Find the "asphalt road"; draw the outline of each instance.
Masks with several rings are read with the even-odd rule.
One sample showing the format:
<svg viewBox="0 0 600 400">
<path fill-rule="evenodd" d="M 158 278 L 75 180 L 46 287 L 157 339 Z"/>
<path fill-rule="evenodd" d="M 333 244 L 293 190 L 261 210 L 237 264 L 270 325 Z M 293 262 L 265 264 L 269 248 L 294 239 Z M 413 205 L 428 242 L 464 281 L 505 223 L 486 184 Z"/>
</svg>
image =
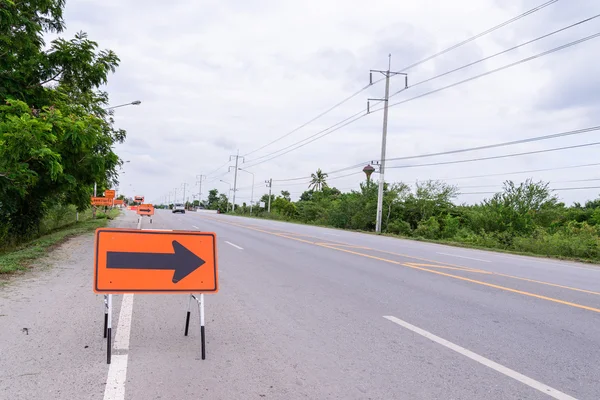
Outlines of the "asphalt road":
<svg viewBox="0 0 600 400">
<path fill-rule="evenodd" d="M 197 309 L 193 311 L 190 337 L 183 336 L 188 295 L 126 295 L 115 295 L 113 324 L 119 345 L 110 368 L 105 361 L 106 344 L 102 337 L 102 296 L 92 293 L 92 237 L 76 238 L 49 257 L 50 268 L 40 268 L 0 289 L 0 398 L 13 399 L 381 399 L 599 399 L 600 390 L 600 270 L 598 266 L 470 250 L 315 227 L 200 213 L 174 214 L 159 210 L 151 225 L 146 217 L 141 228 L 213 231 L 218 237 L 220 292 L 206 297 L 207 360 L 200 359 Z M 136 216 L 129 211 L 116 225 L 135 228 Z"/>
</svg>

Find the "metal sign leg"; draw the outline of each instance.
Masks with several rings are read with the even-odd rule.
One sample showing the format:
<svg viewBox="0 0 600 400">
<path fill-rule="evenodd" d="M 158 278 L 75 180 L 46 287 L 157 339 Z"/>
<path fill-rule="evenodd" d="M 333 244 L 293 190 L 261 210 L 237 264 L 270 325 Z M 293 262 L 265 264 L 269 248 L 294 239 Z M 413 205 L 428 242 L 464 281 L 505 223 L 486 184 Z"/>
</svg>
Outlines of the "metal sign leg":
<svg viewBox="0 0 600 400">
<path fill-rule="evenodd" d="M 108 302 L 107 333 L 107 364 L 111 364 L 111 353 L 112 347 L 111 343 L 112 319 L 112 294 L 109 294 L 107 304 Z"/>
<path fill-rule="evenodd" d="M 107 338 L 107 331 L 108 313 L 108 298 L 106 294 L 104 296 L 104 338 Z"/>
<path fill-rule="evenodd" d="M 190 294 L 190 303 L 188 303 L 188 310 L 186 318 L 186 324 L 185 335 L 187 336 L 189 324 L 190 312 L 190 305 L 192 298 L 196 301 L 198 305 L 200 325 L 201 352 L 201 357 L 204 361 L 206 356 L 205 346 L 206 348 L 205 341 L 205 327 L 204 304 L 204 294 L 200 294 L 198 298 L 196 295 Z"/>
<path fill-rule="evenodd" d="M 205 329 L 204 322 L 205 324 L 204 311 L 204 294 L 200 294 L 200 301 L 198 302 L 200 318 L 200 323 L 201 345 L 201 356 L 202 360 L 205 360 Z"/>
<path fill-rule="evenodd" d="M 185 327 L 185 331 L 184 336 L 188 336 L 189 322 L 190 321 L 191 307 L 192 295 L 190 295 L 189 298 L 187 310 L 186 320 Z"/>
</svg>

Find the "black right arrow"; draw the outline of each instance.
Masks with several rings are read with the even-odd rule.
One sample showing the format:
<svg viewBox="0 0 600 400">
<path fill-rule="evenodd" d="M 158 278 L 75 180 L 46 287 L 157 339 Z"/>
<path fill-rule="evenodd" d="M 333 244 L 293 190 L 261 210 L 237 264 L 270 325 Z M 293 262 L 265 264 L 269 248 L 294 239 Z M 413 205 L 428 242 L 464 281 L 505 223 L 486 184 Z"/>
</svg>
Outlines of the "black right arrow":
<svg viewBox="0 0 600 400">
<path fill-rule="evenodd" d="M 174 253 L 146 253 L 124 252 L 107 252 L 107 268 L 116 269 L 136 269 L 159 270 L 174 270 L 172 282 L 177 283 L 202 266 L 206 262 L 175 240 L 172 242 Z"/>
</svg>

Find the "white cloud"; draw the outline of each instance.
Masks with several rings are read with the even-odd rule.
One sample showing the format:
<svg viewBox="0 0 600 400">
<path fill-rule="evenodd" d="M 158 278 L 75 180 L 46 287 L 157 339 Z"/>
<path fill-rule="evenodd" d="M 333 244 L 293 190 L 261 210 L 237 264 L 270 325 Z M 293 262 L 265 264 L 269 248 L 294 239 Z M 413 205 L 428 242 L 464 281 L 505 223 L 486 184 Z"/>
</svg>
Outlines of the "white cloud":
<svg viewBox="0 0 600 400">
<path fill-rule="evenodd" d="M 368 69 L 386 69 L 388 52 L 393 54 L 393 69 L 403 67 L 506 20 L 543 2 L 539 0 L 514 1 L 480 0 L 400 2 L 389 0 L 372 3 L 355 0 L 328 0 L 301 2 L 288 0 L 234 1 L 202 1 L 182 0 L 172 2 L 107 0 L 66 2 L 67 37 L 82 29 L 103 48 L 116 50 L 122 64 L 107 86 L 114 105 L 140 99 L 142 105 L 115 110 L 117 126 L 128 130 L 128 140 L 117 149 L 124 159 L 131 160 L 121 178 L 122 191 L 134 190 L 154 201 L 184 181 L 193 184 L 196 175 L 214 170 L 239 149 L 243 155 L 294 129 L 368 83 Z M 587 127 L 598 123 L 596 89 L 600 87 L 595 68 L 599 60 L 600 38 L 575 47 L 391 109 L 389 118 L 388 157 L 397 157 L 469 147 Z M 324 138 L 252 169 L 258 183 L 270 178 L 279 179 L 309 175 L 318 168 L 328 171 L 379 158 L 381 135 L 381 113 L 374 113 Z M 407 71 L 411 84 L 520 43 L 599 12 L 597 1 L 559 2 L 465 46 Z M 597 161 L 597 146 L 583 149 L 466 164 L 388 170 L 387 179 L 413 182 L 417 179 L 445 178 L 577 164 Z M 598 31 L 600 19 L 459 72 L 411 89 L 392 98 L 391 103 L 461 80 Z M 383 97 L 382 81 L 320 119 L 271 146 L 246 157 L 248 162 L 320 131 L 365 108 L 367 98 Z M 598 140 L 599 134 L 590 133 L 580 136 L 461 155 L 423 159 L 414 163 L 479 157 L 569 145 Z M 595 177 L 593 168 L 536 173 L 532 177 L 558 181 Z M 600 190 L 559 193 L 568 202 L 596 197 Z M 502 178 L 495 177 L 456 182 L 468 186 L 501 184 Z M 341 188 L 357 187 L 361 175 L 331 181 Z M 231 174 L 205 184 L 205 194 L 213 185 L 223 192 L 228 188 L 219 179 L 233 182 Z M 276 184 L 276 193 L 285 188 L 296 194 L 305 187 Z M 252 176 L 241 173 L 239 186 L 250 186 Z M 392 80 L 392 93 L 402 88 L 402 78 Z M 476 201 L 483 196 L 462 196 L 460 201 Z M 249 188 L 239 192 L 238 198 L 249 198 Z M 258 187 L 255 198 L 266 190 Z"/>
</svg>

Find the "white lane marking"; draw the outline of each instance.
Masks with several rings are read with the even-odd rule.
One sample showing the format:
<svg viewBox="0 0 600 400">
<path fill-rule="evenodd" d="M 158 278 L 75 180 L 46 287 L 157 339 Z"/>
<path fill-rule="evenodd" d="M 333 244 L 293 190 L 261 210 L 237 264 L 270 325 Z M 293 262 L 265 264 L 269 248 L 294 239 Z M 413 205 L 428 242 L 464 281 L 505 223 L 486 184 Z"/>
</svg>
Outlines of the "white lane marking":
<svg viewBox="0 0 600 400">
<path fill-rule="evenodd" d="M 124 294 L 123 296 L 117 329 L 114 344 L 114 349 L 124 350 L 128 350 L 129 346 L 130 335 L 132 314 L 133 300 L 134 294 Z"/>
<path fill-rule="evenodd" d="M 323 234 L 326 235 L 339 237 L 341 235 L 337 234 L 336 234 L 324 232 Z"/>
<path fill-rule="evenodd" d="M 466 259 L 483 262 L 487 262 L 489 263 L 492 261 L 476 258 L 475 258 L 464 256 L 453 254 L 448 253 L 436 252 L 436 254 L 448 256 L 461 258 Z"/>
<path fill-rule="evenodd" d="M 125 386 L 127 367 L 128 359 L 128 355 L 112 355 L 104 395 L 104 400 L 125 400 Z"/>
<path fill-rule="evenodd" d="M 518 381 L 551 397 L 561 400 L 576 400 L 575 398 L 562 392 L 504 366 L 486 358 L 460 346 L 455 344 L 393 316 L 384 316 L 384 318 L 416 333 L 430 340 L 448 348 L 477 362 Z"/>
<path fill-rule="evenodd" d="M 199 230 L 200 228 L 194 225 L 192 225 L 192 227 Z"/>
<path fill-rule="evenodd" d="M 112 355 L 111 362 L 108 372 L 104 396 L 104 400 L 125 400 L 125 387 L 128 359 L 128 355 Z M 133 300 L 133 294 L 125 294 L 122 301 L 116 335 L 114 342 L 114 349 L 124 350 L 128 350 L 129 346 Z"/>
<path fill-rule="evenodd" d="M 224 242 L 240 250 L 243 250 L 243 248 L 239 246 L 228 241 L 226 241 Z"/>
</svg>

